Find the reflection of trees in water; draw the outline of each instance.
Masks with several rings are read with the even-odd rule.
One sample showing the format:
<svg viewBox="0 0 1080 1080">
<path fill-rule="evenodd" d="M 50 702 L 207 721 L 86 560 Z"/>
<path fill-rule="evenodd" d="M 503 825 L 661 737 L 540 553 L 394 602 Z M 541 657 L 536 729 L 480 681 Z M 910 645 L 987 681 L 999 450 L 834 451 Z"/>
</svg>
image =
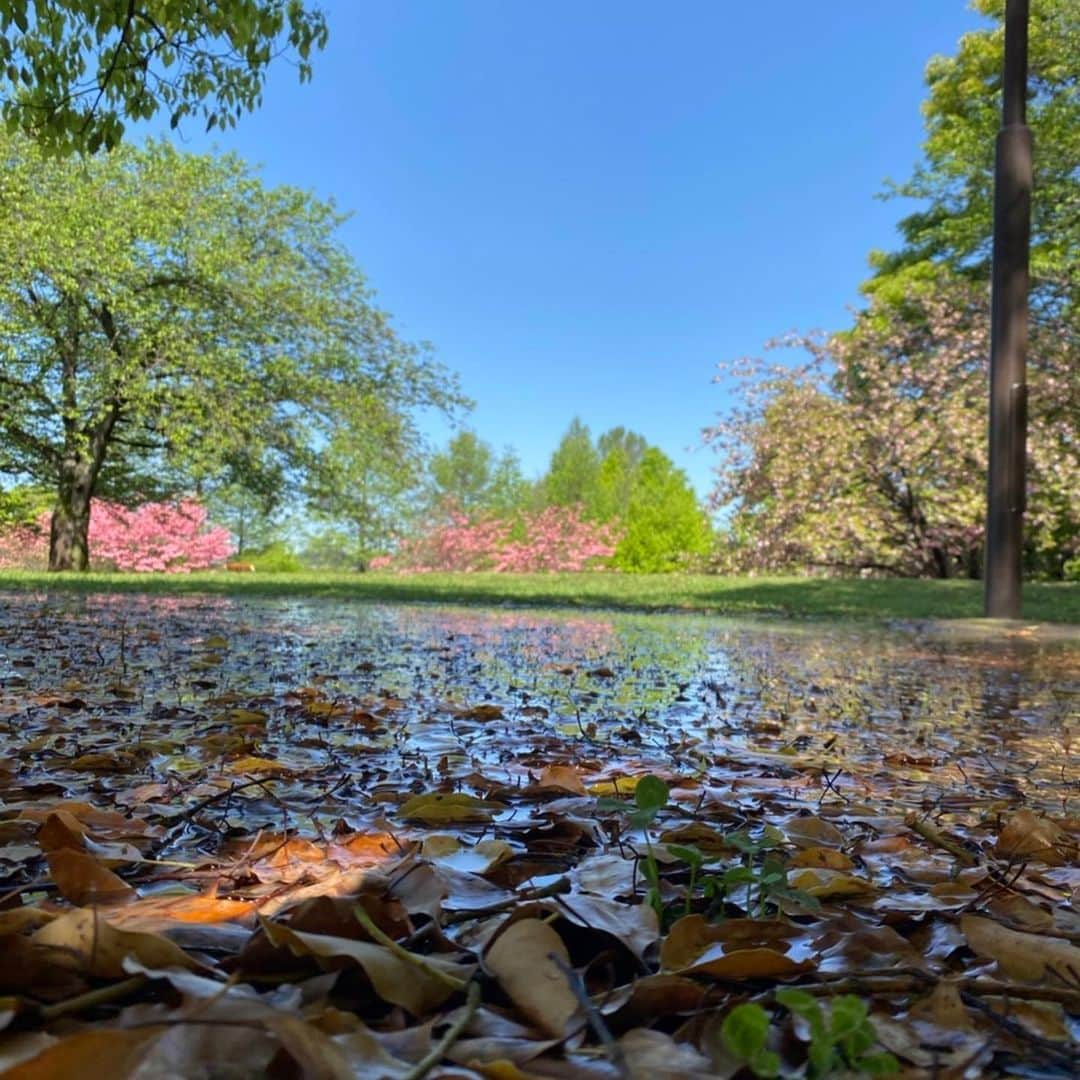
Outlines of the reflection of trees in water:
<svg viewBox="0 0 1080 1080">
<path fill-rule="evenodd" d="M 764 749 L 820 747 L 834 734 L 845 760 L 878 768 L 887 755 L 901 753 L 971 767 L 990 780 L 1060 786 L 1071 774 L 1068 739 L 1080 692 L 1080 650 L 1066 642 L 970 641 L 868 627 L 729 621 L 697 617 L 562 614 L 300 601 L 183 597 L 84 596 L 49 599 L 26 596 L 8 599 L 2 645 L 35 658 L 37 679 L 58 687 L 71 671 L 91 670 L 137 686 L 144 701 L 188 704 L 231 692 L 258 697 L 315 685 L 326 697 L 360 704 L 390 695 L 403 700 L 398 717 L 416 746 L 448 725 L 449 707 L 494 702 L 506 711 L 506 724 L 477 727 L 471 745 L 481 756 L 513 752 L 515 735 L 593 724 L 601 741 L 632 732 L 648 750 L 693 737 L 703 758 L 724 745 Z M 546 718 L 524 707 L 546 708 Z"/>
<path fill-rule="evenodd" d="M 732 685 L 725 699 L 732 719 L 764 716 L 777 722 L 778 741 L 794 744 L 801 738 L 821 744 L 827 736 L 841 735 L 843 754 L 851 761 L 879 762 L 885 757 L 931 760 L 943 766 L 959 764 L 950 783 L 957 783 L 965 767 L 1002 793 L 1019 785 L 1059 792 L 1062 779 L 1075 784 L 1080 778 L 1070 741 L 1080 680 L 1080 656 L 1075 647 L 1060 643 L 1043 644 L 1015 639 L 963 642 L 922 638 L 897 633 L 860 635 L 824 632 L 819 635 L 729 636 L 723 645 Z M 749 739 L 754 725 L 746 724 Z"/>
</svg>

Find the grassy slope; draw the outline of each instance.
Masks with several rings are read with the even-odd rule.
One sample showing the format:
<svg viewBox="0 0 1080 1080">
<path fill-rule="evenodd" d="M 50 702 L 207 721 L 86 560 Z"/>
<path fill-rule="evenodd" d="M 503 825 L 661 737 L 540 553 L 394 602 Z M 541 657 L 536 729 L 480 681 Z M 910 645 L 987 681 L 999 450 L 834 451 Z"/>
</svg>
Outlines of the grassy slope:
<svg viewBox="0 0 1080 1080">
<path fill-rule="evenodd" d="M 385 574 L 267 574 L 205 573 L 178 575 L 86 574 L 82 575 L 0 572 L 0 589 L 88 592 L 129 592 L 168 595 L 203 593 L 237 596 L 322 596 L 372 601 L 432 601 L 481 605 L 505 604 L 619 608 L 630 610 L 684 610 L 738 615 L 766 613 L 912 619 L 925 618 L 979 618 L 982 608 L 982 583 L 966 581 L 878 580 L 784 578 L 730 578 L 701 575 L 541 574 L 517 575 L 471 574 L 434 574 L 409 577 Z M 1024 608 L 1026 620 L 1080 623 L 1080 583 L 1025 585 Z"/>
</svg>

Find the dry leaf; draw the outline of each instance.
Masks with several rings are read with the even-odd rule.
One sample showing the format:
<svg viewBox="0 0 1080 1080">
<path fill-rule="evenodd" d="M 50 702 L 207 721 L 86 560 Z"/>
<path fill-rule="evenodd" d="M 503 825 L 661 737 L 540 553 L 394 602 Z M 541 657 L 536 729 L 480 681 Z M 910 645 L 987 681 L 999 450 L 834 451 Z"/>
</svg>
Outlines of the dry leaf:
<svg viewBox="0 0 1080 1080">
<path fill-rule="evenodd" d="M 498 980 L 501 987 L 528 1018 L 544 1033 L 554 1038 L 565 1037 L 570 1020 L 578 1012 L 579 1004 L 563 968 L 570 967 L 569 954 L 560 936 L 549 924 L 534 918 L 522 918 L 511 922 L 488 947 L 484 957 L 484 968 Z"/>
<path fill-rule="evenodd" d="M 114 928 L 97 910 L 82 908 L 58 917 L 36 931 L 30 939 L 34 949 L 52 964 L 85 974 L 102 978 L 122 978 L 126 973 L 123 964 L 125 957 L 132 956 L 145 966 L 153 968 L 180 967 L 198 971 L 202 966 L 173 943 L 159 935 Z"/>
<path fill-rule="evenodd" d="M 458 963 L 439 956 L 426 956 L 413 963 L 382 945 L 373 942 L 295 931 L 281 924 L 260 918 L 260 925 L 271 944 L 289 949 L 295 956 L 312 956 L 332 969 L 342 967 L 342 962 L 356 964 L 362 968 L 379 996 L 386 1001 L 403 1007 L 416 1016 L 423 1015 L 441 1004 L 456 991 L 440 974 L 463 985 L 475 972 L 475 965 Z"/>
<path fill-rule="evenodd" d="M 1080 982 L 1080 949 L 1065 939 L 1009 930 L 993 920 L 973 915 L 962 915 L 961 928 L 972 950 L 982 958 L 995 960 L 1007 976 L 1027 982 L 1039 982 L 1049 977 L 1066 985 L 1075 986 Z"/>
</svg>

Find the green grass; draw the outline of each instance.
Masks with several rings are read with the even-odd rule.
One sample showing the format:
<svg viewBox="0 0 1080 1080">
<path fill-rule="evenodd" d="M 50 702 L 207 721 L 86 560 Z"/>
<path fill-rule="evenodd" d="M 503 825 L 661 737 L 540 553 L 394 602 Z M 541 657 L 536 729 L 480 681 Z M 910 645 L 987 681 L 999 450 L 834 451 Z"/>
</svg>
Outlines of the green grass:
<svg viewBox="0 0 1080 1080">
<path fill-rule="evenodd" d="M 982 583 L 967 581 L 889 580 L 723 577 L 703 575 L 624 575 L 609 573 L 500 575 L 492 574 L 434 574 L 410 576 L 383 574 L 309 573 L 255 574 L 211 572 L 182 575 L 0 573 L 0 590 L 67 592 L 143 593 L 156 595 L 209 594 L 236 596 L 322 597 L 389 602 L 432 602 L 489 606 L 503 604 L 581 608 L 608 608 L 638 611 L 690 611 L 731 615 L 765 615 L 854 617 L 878 619 L 973 619 L 982 614 Z M 1035 583 L 1024 586 L 1024 619 L 1037 622 L 1080 623 L 1080 583 Z"/>
</svg>

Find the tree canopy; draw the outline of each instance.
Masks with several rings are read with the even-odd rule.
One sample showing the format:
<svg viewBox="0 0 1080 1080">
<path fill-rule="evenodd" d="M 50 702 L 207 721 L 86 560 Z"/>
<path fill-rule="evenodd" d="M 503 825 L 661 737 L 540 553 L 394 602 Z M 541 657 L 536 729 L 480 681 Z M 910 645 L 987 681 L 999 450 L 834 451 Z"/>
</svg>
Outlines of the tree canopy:
<svg viewBox="0 0 1080 1080">
<path fill-rule="evenodd" d="M 1000 126 L 1005 0 L 971 0 L 974 9 L 996 21 L 993 26 L 963 35 L 953 56 L 934 56 L 926 70 L 928 95 L 923 107 L 927 132 L 922 157 L 909 180 L 891 187 L 891 196 L 919 200 L 920 206 L 899 223 L 902 244 L 897 251 L 871 253 L 874 276 L 865 286 L 870 293 L 898 299 L 914 284 L 934 280 L 936 263 L 978 281 L 989 280 L 993 219 L 993 171 L 996 134 Z M 1030 12 L 1028 121 L 1035 145 L 1031 264 L 1034 313 L 1047 306 L 1070 307 L 1075 319 L 1080 313 L 1080 64 L 1080 0 L 1034 0 Z"/>
<path fill-rule="evenodd" d="M 863 286 L 868 301 L 850 329 L 824 337 L 785 341 L 810 351 L 807 366 L 753 364 L 743 372 L 744 401 L 706 434 L 724 452 L 714 501 L 730 510 L 727 561 L 733 568 L 868 570 L 937 576 L 980 575 L 985 515 L 987 382 L 994 145 L 1001 117 L 1004 0 L 974 0 L 974 8 L 998 21 L 993 27 L 964 35 L 954 56 L 933 58 L 927 69 L 926 137 L 922 159 L 909 182 L 893 187 L 893 194 L 920 200 L 920 206 L 900 222 L 901 244 L 893 253 L 872 252 L 873 278 Z M 1029 120 L 1035 141 L 1029 379 L 1028 501 L 1025 542 L 1027 571 L 1058 578 L 1075 550 L 1080 527 L 1074 494 L 1080 487 L 1080 463 L 1075 436 L 1080 417 L 1076 371 L 1080 346 L 1080 0 L 1037 0 L 1031 11 Z"/>
<path fill-rule="evenodd" d="M 324 467 L 340 465 L 320 450 L 343 438 L 365 446 L 373 437 L 373 418 L 400 418 L 423 406 L 452 411 L 463 403 L 454 379 L 421 349 L 401 340 L 335 233 L 343 218 L 333 207 L 291 187 L 266 188 L 238 158 L 191 155 L 160 142 L 78 162 L 48 158 L 22 137 L 0 143 L 0 382 L 8 405 L 0 415 L 0 472 L 49 484 L 57 491 L 50 561 L 53 568 L 85 567 L 88 505 L 93 494 L 128 500 L 231 482 L 270 497 L 316 483 Z"/>
<path fill-rule="evenodd" d="M 240 115 L 260 105 L 268 65 L 281 54 L 293 57 L 301 81 L 311 77 L 311 51 L 324 48 L 329 34 L 322 10 L 301 0 L 130 0 L 0 0 L 0 79 L 7 86 L 1 110 L 9 133 L 19 131 L 36 139 L 43 148 L 57 153 L 89 152 L 118 145 L 128 120 L 146 120 L 165 109 L 174 129 L 187 117 L 200 117 L 209 128 L 233 126 Z"/>
</svg>

